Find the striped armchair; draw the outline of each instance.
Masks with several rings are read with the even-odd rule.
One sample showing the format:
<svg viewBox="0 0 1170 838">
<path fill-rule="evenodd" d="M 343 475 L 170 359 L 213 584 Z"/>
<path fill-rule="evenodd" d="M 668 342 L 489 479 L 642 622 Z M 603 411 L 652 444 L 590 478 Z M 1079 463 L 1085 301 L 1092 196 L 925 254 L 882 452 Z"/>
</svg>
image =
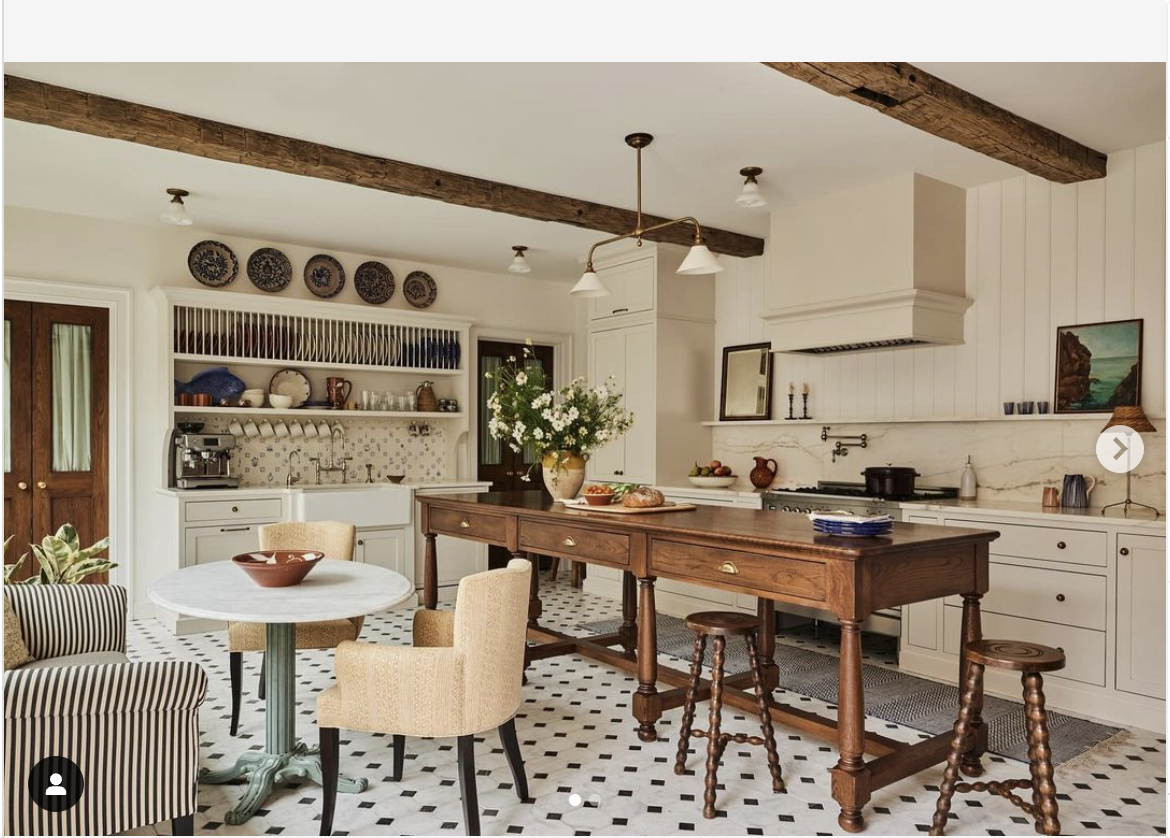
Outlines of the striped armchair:
<svg viewBox="0 0 1170 838">
<path fill-rule="evenodd" d="M 171 819 L 174 834 L 193 834 L 199 755 L 198 709 L 204 698 L 208 681 L 196 663 L 179 661 L 131 663 L 125 653 L 127 605 L 125 588 L 105 585 L 4 586 L 34 662 L 4 673 L 6 809 L 5 834 L 15 835 L 110 835 Z M 25 787 L 32 767 L 48 756 L 64 756 L 80 767 L 85 783 L 84 793 L 76 805 L 58 814 L 40 809 Z"/>
</svg>

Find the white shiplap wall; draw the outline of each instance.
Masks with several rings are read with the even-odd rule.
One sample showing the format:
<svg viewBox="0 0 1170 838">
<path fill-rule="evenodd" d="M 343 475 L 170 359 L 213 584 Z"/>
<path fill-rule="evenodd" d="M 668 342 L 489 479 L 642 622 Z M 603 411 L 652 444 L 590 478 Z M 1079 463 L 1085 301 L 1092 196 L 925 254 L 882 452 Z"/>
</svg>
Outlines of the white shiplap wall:
<svg viewBox="0 0 1170 838">
<path fill-rule="evenodd" d="M 1149 415 L 1165 415 L 1165 143 L 1110 154 L 1106 179 L 1065 186 L 1027 175 L 970 189 L 967 194 L 967 295 L 975 301 L 966 314 L 964 345 L 902 349 L 819 358 L 776 355 L 774 418 L 786 416 L 788 381 L 811 384 L 810 413 L 822 421 L 888 421 L 902 419 L 972 419 L 1002 415 L 1003 401 L 1052 400 L 1057 326 L 1144 317 L 1143 404 Z M 763 293 L 767 256 L 762 259 L 724 260 L 728 270 L 717 276 L 717 341 L 719 346 L 763 340 Z"/>
</svg>

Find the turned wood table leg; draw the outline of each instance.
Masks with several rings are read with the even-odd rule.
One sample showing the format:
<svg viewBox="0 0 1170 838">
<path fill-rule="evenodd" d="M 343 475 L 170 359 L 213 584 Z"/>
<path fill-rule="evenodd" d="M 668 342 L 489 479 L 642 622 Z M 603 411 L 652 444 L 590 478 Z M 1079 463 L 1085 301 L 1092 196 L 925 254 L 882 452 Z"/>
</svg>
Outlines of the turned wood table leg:
<svg viewBox="0 0 1170 838">
<path fill-rule="evenodd" d="M 437 608 L 437 564 L 436 533 L 425 533 L 423 604 L 426 609 L 433 610 Z"/>
<path fill-rule="evenodd" d="M 778 667 L 774 661 L 776 630 L 775 601 L 764 598 L 757 598 L 757 614 L 760 620 L 760 627 L 758 633 L 758 659 L 765 695 L 769 697 L 778 685 Z"/>
<path fill-rule="evenodd" d="M 971 706 L 969 745 L 961 763 L 962 773 L 970 778 L 982 775 L 984 771 L 981 761 L 981 757 L 986 749 L 987 732 L 981 716 L 984 700 L 983 682 L 981 678 Z M 962 631 L 959 679 L 960 687 L 968 682 L 969 674 L 969 665 L 965 650 L 968 643 L 982 641 L 982 635 L 980 602 L 981 594 L 966 594 L 963 598 Z"/>
<path fill-rule="evenodd" d="M 638 599 L 636 579 L 632 573 L 625 570 L 622 574 L 622 607 L 623 621 L 619 630 L 622 646 L 625 651 L 631 653 L 636 650 L 638 633 L 637 622 Z"/>
<path fill-rule="evenodd" d="M 832 772 L 832 795 L 841 808 L 838 820 L 840 826 L 847 832 L 860 832 L 864 827 L 862 809 L 870 799 L 870 772 L 863 759 L 865 740 L 865 717 L 860 635 L 860 620 L 842 619 L 841 624 L 841 638 L 839 670 L 838 717 L 838 744 L 839 760 Z"/>
<path fill-rule="evenodd" d="M 512 557 L 529 560 L 532 564 L 532 572 L 530 578 L 530 588 L 528 622 L 528 628 L 537 628 L 539 624 L 539 619 L 542 613 L 542 604 L 539 594 L 539 556 L 531 553 L 515 552 Z"/>
<path fill-rule="evenodd" d="M 657 680 L 657 646 L 655 594 L 655 577 L 638 579 L 640 593 L 637 655 L 639 687 L 633 697 L 633 709 L 635 717 L 639 723 L 637 731 L 640 740 L 648 742 L 657 740 L 655 723 L 662 715 L 661 703 L 656 686 Z"/>
</svg>

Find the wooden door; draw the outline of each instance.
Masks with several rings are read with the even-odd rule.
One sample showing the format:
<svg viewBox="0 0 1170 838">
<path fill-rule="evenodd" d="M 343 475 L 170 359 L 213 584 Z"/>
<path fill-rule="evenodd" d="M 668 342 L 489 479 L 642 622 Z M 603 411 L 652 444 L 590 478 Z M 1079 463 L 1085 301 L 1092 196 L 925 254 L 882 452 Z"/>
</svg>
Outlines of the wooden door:
<svg viewBox="0 0 1170 838">
<path fill-rule="evenodd" d="M 5 312 L 11 343 L 6 384 L 11 388 L 14 419 L 8 439 L 12 467 L 5 475 L 6 513 L 11 503 L 13 517 L 5 516 L 5 535 L 16 535 L 13 556 L 19 556 L 29 544 L 71 522 L 84 547 L 108 535 L 109 472 L 108 463 L 108 312 L 105 308 L 6 302 Z M 29 576 L 35 569 L 32 557 L 18 576 Z M 18 410 L 30 417 L 25 425 L 15 418 Z M 105 574 L 88 577 L 87 581 L 106 582 Z"/>
<path fill-rule="evenodd" d="M 14 562 L 26 551 L 33 539 L 32 526 L 33 510 L 32 421 L 32 323 L 31 304 L 27 302 L 6 302 L 4 308 L 5 371 L 4 382 L 5 427 L 4 448 L 4 536 L 14 538 L 4 557 L 5 564 Z M 16 578 L 29 576 L 27 563 Z"/>
<path fill-rule="evenodd" d="M 543 489 L 537 457 L 540 453 L 530 448 L 515 452 L 504 442 L 493 439 L 488 431 L 489 412 L 487 400 L 493 391 L 492 383 L 485 378 L 485 373 L 493 371 L 508 363 L 508 358 L 523 358 L 525 345 L 483 340 L 478 343 L 477 399 L 479 423 L 477 442 L 477 475 L 479 480 L 492 481 L 491 491 L 519 491 Z M 543 370 L 546 382 L 554 383 L 553 362 L 553 348 L 549 346 L 531 346 L 528 366 L 538 366 Z M 522 480 L 525 475 L 530 475 L 530 481 Z"/>
</svg>

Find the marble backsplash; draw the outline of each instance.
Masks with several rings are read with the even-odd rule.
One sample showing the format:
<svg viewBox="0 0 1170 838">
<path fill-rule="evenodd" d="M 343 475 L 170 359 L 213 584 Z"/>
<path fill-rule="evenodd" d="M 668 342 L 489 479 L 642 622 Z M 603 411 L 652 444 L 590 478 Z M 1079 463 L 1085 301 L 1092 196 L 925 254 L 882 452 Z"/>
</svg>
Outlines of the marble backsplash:
<svg viewBox="0 0 1170 838">
<path fill-rule="evenodd" d="M 442 479 L 454 472 L 446 466 L 447 442 L 444 429 L 439 422 L 431 424 L 428 436 L 410 436 L 410 422 L 402 421 L 343 419 L 340 423 L 344 430 L 344 439 L 338 437 L 334 443 L 334 457 L 349 457 L 348 476 L 349 482 L 365 482 L 367 463 L 373 464 L 374 480 L 381 482 L 388 475 L 404 474 L 407 480 L 417 482 Z M 238 436 L 236 448 L 232 456 L 232 473 L 241 478 L 241 486 L 248 487 L 284 486 L 290 452 L 299 449 L 300 457 L 295 469 L 301 476 L 301 483 L 312 483 L 313 466 L 307 458 L 319 455 L 323 464 L 329 459 L 330 445 L 328 438 L 270 438 Z M 205 422 L 204 432 L 229 433 L 230 417 L 219 415 L 198 415 L 182 418 L 186 421 Z M 340 482 L 340 473 L 321 476 L 324 482 Z"/>
<path fill-rule="evenodd" d="M 1043 486 L 1061 487 L 1064 474 L 1080 473 L 1098 479 L 1089 501 L 1095 507 L 1125 499 L 1125 475 L 1109 473 L 1097 460 L 1093 448 L 1107 417 L 1088 419 L 1057 419 L 966 422 L 852 423 L 831 424 L 830 435 L 868 434 L 867 449 L 851 448 L 847 456 L 831 461 L 832 442 L 821 442 L 821 423 L 718 426 L 713 429 L 713 457 L 732 466 L 741 479 L 735 488 L 752 489 L 747 477 L 755 456 L 773 457 L 780 466 L 775 486 L 809 485 L 819 480 L 863 481 L 860 473 L 866 466 L 891 464 L 916 467 L 921 485 L 957 486 L 969 454 L 978 476 L 980 498 L 1039 503 Z M 1152 419 L 1161 431 L 1141 435 L 1146 446 L 1143 460 L 1133 472 L 1133 499 L 1166 510 L 1166 443 L 1164 419 Z"/>
</svg>

